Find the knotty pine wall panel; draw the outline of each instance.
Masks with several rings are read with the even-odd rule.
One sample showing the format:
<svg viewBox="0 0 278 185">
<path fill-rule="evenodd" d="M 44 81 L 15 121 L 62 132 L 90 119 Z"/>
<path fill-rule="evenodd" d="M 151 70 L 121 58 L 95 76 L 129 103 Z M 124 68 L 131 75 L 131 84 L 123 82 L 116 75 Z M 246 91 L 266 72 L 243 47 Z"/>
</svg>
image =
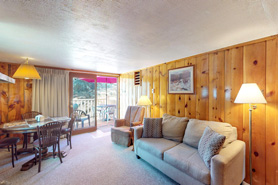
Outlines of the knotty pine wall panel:
<svg viewBox="0 0 278 185">
<path fill-rule="evenodd" d="M 265 156 L 266 120 L 266 114 L 265 112 L 266 108 L 265 104 L 257 104 L 257 109 L 252 112 L 252 134 L 253 138 L 252 157 L 252 162 L 253 180 L 254 184 L 265 184 L 265 160 L 266 160 Z M 243 71 L 244 83 L 251 83 L 256 82 L 265 96 L 266 78 L 266 56 L 265 49 L 266 51 L 266 46 L 265 42 L 261 42 L 255 44 L 244 46 L 244 52 L 243 63 L 244 69 Z M 248 106 L 244 104 L 244 109 L 243 113 L 244 117 L 243 127 L 246 132 L 243 133 L 243 142 L 249 143 L 248 139 L 249 137 L 249 119 Z M 247 154 L 247 158 L 246 164 L 249 165 L 249 159 Z M 249 148 L 247 147 L 246 153 L 249 154 Z M 249 169 L 247 165 L 246 168 L 248 171 Z M 247 178 L 249 174 L 249 171 L 248 172 Z"/>
<path fill-rule="evenodd" d="M 0 90 L 1 94 L 0 103 L 0 111 L 1 119 L 0 124 L 1 124 L 17 120 L 21 120 L 21 115 L 26 112 L 30 112 L 31 111 L 32 101 L 32 80 L 18 79 L 17 78 L 15 84 L 0 83 Z M 0 62 L 0 72 L 11 77 L 20 65 L 14 64 L 4 63 Z M 19 137 L 23 142 L 23 135 L 21 134 L 12 134 L 12 136 Z"/>
<path fill-rule="evenodd" d="M 159 89 L 160 93 L 160 117 L 162 117 L 164 113 L 167 113 L 167 102 L 168 88 L 167 83 L 168 85 L 167 79 L 168 75 L 168 71 L 166 65 L 167 64 L 163 64 L 159 66 L 160 68 L 160 85 Z"/>
<path fill-rule="evenodd" d="M 196 118 L 196 94 L 191 94 L 187 95 L 183 95 L 185 96 L 185 106 L 184 104 L 185 112 L 185 117 L 192 118 Z M 196 57 L 192 57 L 192 58 L 185 59 L 185 66 L 190 66 L 194 65 L 195 67 L 194 69 L 195 71 L 194 75 L 195 73 L 194 79 L 197 79 L 196 68 L 197 64 L 196 66 Z M 194 85 L 196 86 L 196 82 Z M 195 88 L 196 90 L 196 87 Z"/>
<path fill-rule="evenodd" d="M 171 115 L 176 115 L 176 109 L 175 102 L 176 104 L 175 99 L 176 95 L 174 94 L 169 94 L 168 92 L 167 97 L 167 113 Z M 175 62 L 170 63 L 166 64 L 167 71 L 166 75 L 167 73 L 167 93 L 168 91 L 168 87 L 169 83 L 168 85 L 169 81 L 168 70 L 173 69 L 177 66 L 176 65 Z"/>
<path fill-rule="evenodd" d="M 238 139 L 243 140 L 246 144 L 246 181 L 249 182 L 248 155 L 249 150 L 248 146 L 249 142 L 249 118 L 248 105 L 237 104 L 233 103 L 242 84 L 252 82 L 257 83 L 268 101 L 268 104 L 258 104 L 257 109 L 253 111 L 253 127 L 252 131 L 253 135 L 253 148 L 252 152 L 253 172 L 253 182 L 255 185 L 268 184 L 278 184 L 278 149 L 277 147 L 278 139 L 278 57 L 278 44 L 277 35 L 258 40 L 229 47 L 165 63 L 142 70 L 143 78 L 143 82 L 142 86 L 138 86 L 140 95 L 148 95 L 152 101 L 152 117 L 161 117 L 165 112 L 177 116 L 183 116 L 205 120 L 213 120 L 227 122 L 238 128 Z M 194 65 L 195 69 L 195 94 L 188 95 L 168 94 L 168 70 L 171 69 L 190 65 Z M 145 77 L 148 70 L 152 70 L 152 78 Z M 124 100 L 121 99 L 121 107 L 128 107 Z M 123 98 L 128 98 L 128 96 L 135 96 L 132 94 L 128 94 Z M 125 78 L 125 74 L 122 74 L 120 78 Z M 153 94 L 151 92 L 151 87 L 155 90 Z M 152 87 L 147 84 L 151 83 Z"/>
<path fill-rule="evenodd" d="M 175 115 L 180 117 L 184 117 L 185 115 L 185 98 L 184 94 L 179 94 L 175 95 L 175 113 L 176 111 Z M 179 60 L 175 62 L 176 66 L 176 68 L 184 67 L 185 65 L 185 63 L 184 59 L 180 59 L 182 60 Z"/>
<path fill-rule="evenodd" d="M 31 103 L 32 97 L 32 80 L 18 79 L 17 78 L 15 84 L 12 84 L 0 83 L 0 88 L 1 96 L 0 100 L 1 102 L 0 106 L 1 120 L 1 124 L 5 123 L 6 122 L 10 122 L 16 120 L 20 120 L 23 113 L 31 111 L 32 101 Z M 0 63 L 0 72 L 11 77 L 12 76 L 19 66 L 18 64 Z"/>
<path fill-rule="evenodd" d="M 4 123 L 9 121 L 8 115 L 8 111 L 9 103 L 8 105 L 9 99 L 9 84 L 5 83 L 0 83 L 1 98 L 0 100 L 1 102 L 0 107 L 1 123 Z M 0 72 L 6 75 L 8 75 L 8 69 L 9 67 L 7 63 L 0 63 Z"/>
<path fill-rule="evenodd" d="M 273 74 L 271 75 L 266 75 L 266 98 L 267 102 L 266 109 L 266 162 L 266 184 L 268 185 L 277 184 L 277 178 L 278 172 L 277 174 L 278 160 L 278 149 L 276 140 L 278 135 L 278 124 L 277 126 L 278 118 L 278 75 L 277 70 L 278 72 L 278 55 L 277 40 L 273 39 L 275 40 L 270 40 L 266 42 L 266 74 Z"/>
<path fill-rule="evenodd" d="M 153 96 L 153 102 L 152 117 L 157 118 L 161 117 L 160 116 L 160 87 L 159 89 L 160 83 L 160 68 L 159 66 L 155 66 L 153 69 L 153 87 L 154 91 Z"/>
<path fill-rule="evenodd" d="M 209 74 L 208 63 L 208 54 L 203 54 L 205 55 L 198 56 L 196 59 L 196 70 L 197 68 L 196 75 L 197 75 L 196 80 L 196 118 L 202 120 L 208 120 L 209 118 L 209 79 L 208 72 Z"/>
<path fill-rule="evenodd" d="M 243 105 L 241 104 L 235 104 L 234 101 L 235 100 L 241 86 L 243 82 L 243 47 L 239 47 L 231 49 L 225 51 L 225 122 L 227 122 L 231 124 L 235 127 L 237 127 L 238 137 L 241 141 L 243 137 Z"/>
<path fill-rule="evenodd" d="M 224 122 L 225 100 L 225 96 L 224 98 L 225 93 L 224 89 L 225 75 L 224 77 L 225 69 L 225 55 L 224 51 L 219 51 L 221 52 L 217 52 L 209 54 L 209 120 Z"/>
</svg>

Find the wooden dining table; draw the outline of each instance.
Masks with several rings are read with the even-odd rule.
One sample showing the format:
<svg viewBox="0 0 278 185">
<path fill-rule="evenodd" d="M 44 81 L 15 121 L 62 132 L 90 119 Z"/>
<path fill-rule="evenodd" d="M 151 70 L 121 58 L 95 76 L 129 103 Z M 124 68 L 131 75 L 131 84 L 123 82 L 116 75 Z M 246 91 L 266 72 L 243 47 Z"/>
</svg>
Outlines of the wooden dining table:
<svg viewBox="0 0 278 185">
<path fill-rule="evenodd" d="M 1 125 L 0 124 L 0 129 L 3 133 L 12 134 L 24 134 L 24 137 L 27 137 L 27 133 L 35 133 L 37 132 L 37 128 L 38 126 L 42 126 L 48 123 L 55 121 L 60 122 L 64 125 L 70 121 L 70 117 L 49 117 L 39 122 L 34 119 L 30 119 L 15 121 L 9 123 L 5 123 Z M 30 160 L 22 165 L 21 171 L 25 171 L 31 168 L 35 163 L 35 156 L 34 158 Z M 17 150 L 17 154 L 28 153 L 34 153 L 34 149 L 32 148 L 24 147 Z M 42 153 L 42 158 L 43 160 L 53 156 L 53 152 L 48 152 L 48 148 L 45 148 Z M 62 151 L 62 157 L 64 157 L 67 155 L 66 152 Z M 24 138 L 25 141 L 28 138 Z M 55 154 L 57 155 L 56 151 Z"/>
</svg>

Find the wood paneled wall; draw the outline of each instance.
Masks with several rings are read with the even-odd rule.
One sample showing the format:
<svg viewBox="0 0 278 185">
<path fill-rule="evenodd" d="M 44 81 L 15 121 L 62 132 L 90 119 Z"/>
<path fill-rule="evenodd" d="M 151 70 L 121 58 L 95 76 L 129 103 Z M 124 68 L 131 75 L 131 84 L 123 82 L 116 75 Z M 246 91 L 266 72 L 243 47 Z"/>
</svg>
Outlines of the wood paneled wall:
<svg viewBox="0 0 278 185">
<path fill-rule="evenodd" d="M 249 130 L 248 121 L 249 117 L 248 110 L 248 105 L 237 104 L 233 103 L 240 88 L 243 83 L 257 83 L 265 96 L 268 104 L 258 104 L 257 109 L 253 111 L 253 147 L 252 152 L 253 170 L 253 180 L 254 184 L 259 185 L 266 184 L 271 185 L 278 184 L 278 122 L 278 41 L 277 36 L 274 36 L 234 46 L 166 63 L 141 70 L 142 74 L 142 86 L 134 86 L 134 72 L 125 73 L 120 76 L 120 114 L 123 118 L 127 106 L 136 104 L 140 95 L 148 95 L 153 104 L 151 107 L 151 117 L 161 117 L 165 112 L 177 116 L 183 116 L 205 120 L 212 120 L 229 123 L 236 127 L 238 131 L 238 138 L 246 143 L 246 181 L 249 182 L 249 150 L 248 146 Z M 189 65 L 195 65 L 195 73 L 196 87 L 194 95 L 167 94 L 168 82 L 168 70 L 171 69 Z M 151 92 L 154 88 L 154 93 Z"/>
<path fill-rule="evenodd" d="M 31 107 L 32 105 L 31 101 L 32 97 L 32 80 L 18 79 L 16 79 L 16 83 L 14 84 L 0 83 L 0 90 L 1 94 L 0 105 L 1 125 L 3 123 L 21 119 L 21 114 L 31 111 Z M 11 77 L 17 69 L 20 66 L 16 64 L 2 63 L 0 61 L 0 72 Z"/>
<path fill-rule="evenodd" d="M 21 120 L 21 114 L 31 111 L 32 102 L 32 80 L 18 79 L 16 79 L 16 83 L 14 84 L 0 83 L 0 96 L 1 94 L 0 103 L 0 110 L 1 120 L 0 124 L 13 121 L 16 120 Z M 18 64 L 14 64 L 4 63 L 0 62 L 0 72 L 11 77 L 17 69 L 19 66 Z M 16 136 L 18 137 L 22 137 L 22 133 Z"/>
</svg>

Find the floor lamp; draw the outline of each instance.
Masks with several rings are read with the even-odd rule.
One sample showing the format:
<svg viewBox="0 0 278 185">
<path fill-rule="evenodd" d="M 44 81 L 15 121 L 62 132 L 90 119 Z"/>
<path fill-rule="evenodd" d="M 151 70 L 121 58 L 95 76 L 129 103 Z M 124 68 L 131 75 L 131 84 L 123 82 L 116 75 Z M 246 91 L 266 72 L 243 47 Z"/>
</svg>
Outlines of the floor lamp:
<svg viewBox="0 0 278 185">
<path fill-rule="evenodd" d="M 256 107 L 257 106 L 251 104 L 266 103 L 267 103 L 261 91 L 256 83 L 245 83 L 244 85 L 243 83 L 240 89 L 234 102 L 234 103 L 238 103 L 249 104 L 249 163 L 250 181 L 250 185 L 252 185 L 252 109 L 255 109 Z"/>
<path fill-rule="evenodd" d="M 149 98 L 147 97 L 149 96 L 141 96 L 137 104 L 137 105 L 142 106 L 146 106 L 146 108 L 147 110 L 147 106 L 153 105 L 152 104 Z M 149 115 L 145 116 L 148 117 L 148 116 Z M 148 114 L 148 111 L 147 112 Z"/>
</svg>

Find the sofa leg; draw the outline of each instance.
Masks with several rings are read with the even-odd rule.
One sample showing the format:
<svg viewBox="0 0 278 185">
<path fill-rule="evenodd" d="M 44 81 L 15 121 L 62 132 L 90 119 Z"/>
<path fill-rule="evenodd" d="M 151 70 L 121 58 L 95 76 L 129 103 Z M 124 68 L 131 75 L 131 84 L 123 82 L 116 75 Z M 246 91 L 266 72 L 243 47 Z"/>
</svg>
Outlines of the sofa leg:
<svg viewBox="0 0 278 185">
<path fill-rule="evenodd" d="M 138 159 L 142 158 L 140 156 L 136 155 L 136 158 Z"/>
</svg>

